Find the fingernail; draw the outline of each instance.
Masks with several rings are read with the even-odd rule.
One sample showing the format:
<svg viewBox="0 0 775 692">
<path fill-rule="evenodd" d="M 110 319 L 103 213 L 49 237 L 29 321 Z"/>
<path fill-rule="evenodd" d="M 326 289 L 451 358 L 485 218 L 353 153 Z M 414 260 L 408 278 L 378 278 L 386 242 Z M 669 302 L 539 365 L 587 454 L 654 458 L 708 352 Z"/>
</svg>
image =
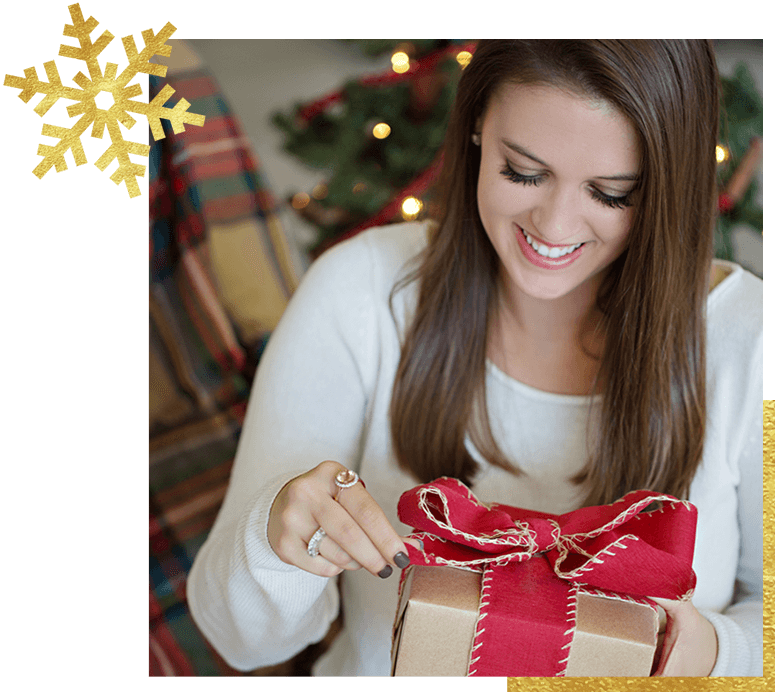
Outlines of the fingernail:
<svg viewBox="0 0 775 692">
<path fill-rule="evenodd" d="M 410 564 L 410 560 L 406 553 L 402 552 L 398 552 L 393 559 L 394 563 L 400 568 L 402 569 Z"/>
<path fill-rule="evenodd" d="M 392 568 L 390 565 L 386 565 L 378 574 L 379 577 L 383 579 L 388 578 L 392 573 Z"/>
</svg>

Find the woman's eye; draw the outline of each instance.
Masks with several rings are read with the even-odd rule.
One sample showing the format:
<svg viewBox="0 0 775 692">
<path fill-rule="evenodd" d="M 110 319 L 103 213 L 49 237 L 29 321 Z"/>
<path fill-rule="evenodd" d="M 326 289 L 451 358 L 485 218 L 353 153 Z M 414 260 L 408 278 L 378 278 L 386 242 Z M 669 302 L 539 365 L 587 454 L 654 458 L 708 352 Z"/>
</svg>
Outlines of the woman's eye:
<svg viewBox="0 0 775 692">
<path fill-rule="evenodd" d="M 595 200 L 608 207 L 616 209 L 621 209 L 632 206 L 631 193 L 620 196 L 613 196 L 604 194 L 595 188 L 591 188 L 591 195 Z"/>
<path fill-rule="evenodd" d="M 594 200 L 607 207 L 615 209 L 621 209 L 632 206 L 632 193 L 630 192 L 620 196 L 607 195 L 596 188 L 592 187 L 590 193 Z M 500 172 L 505 177 L 512 182 L 524 185 L 538 185 L 544 180 L 545 174 L 531 175 L 525 175 L 514 170 L 509 163 L 506 163 Z"/>
<path fill-rule="evenodd" d="M 513 182 L 525 185 L 537 185 L 543 180 L 543 175 L 534 175 L 530 176 L 519 173 L 512 168 L 507 162 L 501 170 L 501 174 L 509 180 Z"/>
</svg>

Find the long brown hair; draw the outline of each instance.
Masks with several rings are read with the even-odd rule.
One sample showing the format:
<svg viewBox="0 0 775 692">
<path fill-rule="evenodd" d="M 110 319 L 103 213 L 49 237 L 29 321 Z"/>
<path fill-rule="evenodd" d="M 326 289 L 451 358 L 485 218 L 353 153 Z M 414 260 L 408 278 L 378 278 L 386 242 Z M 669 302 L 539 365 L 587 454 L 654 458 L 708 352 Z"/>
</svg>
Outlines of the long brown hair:
<svg viewBox="0 0 775 692">
<path fill-rule="evenodd" d="M 673 40 L 591 41 L 541 40 L 481 40 L 470 63 L 462 74 L 445 141 L 441 213 L 417 270 L 394 287 L 394 292 L 417 280 L 418 303 L 404 339 L 390 406 L 392 438 L 399 464 L 424 482 L 446 474 L 470 483 L 476 466 L 464 444 L 466 433 L 488 462 L 520 474 L 516 459 L 509 462 L 498 448 L 489 425 L 485 396 L 486 336 L 497 293 L 498 258 L 479 219 L 476 196 L 480 154 L 470 138 L 495 89 L 505 83 L 553 85 L 612 104 L 630 121 L 639 139 L 641 155 L 640 187 L 627 250 L 612 264 L 598 295 L 598 306 L 604 316 L 606 338 L 599 376 L 603 397 L 595 441 L 585 471 L 573 480 L 589 487 L 586 504 L 610 503 L 631 489 L 648 488 L 684 497 L 701 459 L 705 430 L 705 307 L 712 256 L 719 93 L 718 76 L 712 45 L 706 41 Z"/>
</svg>

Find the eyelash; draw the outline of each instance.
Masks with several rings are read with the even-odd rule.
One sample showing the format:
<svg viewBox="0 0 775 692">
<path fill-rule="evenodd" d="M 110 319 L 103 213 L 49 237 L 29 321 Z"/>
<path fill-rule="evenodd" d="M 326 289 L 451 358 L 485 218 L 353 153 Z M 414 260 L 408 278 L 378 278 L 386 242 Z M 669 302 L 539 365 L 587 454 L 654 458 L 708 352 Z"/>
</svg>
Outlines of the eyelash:
<svg viewBox="0 0 775 692">
<path fill-rule="evenodd" d="M 632 206 L 630 199 L 630 193 L 621 197 L 617 197 L 606 195 L 595 188 L 591 188 L 591 196 L 599 203 L 610 208 L 619 209 Z M 532 185 L 536 186 L 540 184 L 545 176 L 543 175 L 527 176 L 519 173 L 513 169 L 507 162 L 501 172 L 501 174 L 512 182 L 528 186 Z"/>
</svg>

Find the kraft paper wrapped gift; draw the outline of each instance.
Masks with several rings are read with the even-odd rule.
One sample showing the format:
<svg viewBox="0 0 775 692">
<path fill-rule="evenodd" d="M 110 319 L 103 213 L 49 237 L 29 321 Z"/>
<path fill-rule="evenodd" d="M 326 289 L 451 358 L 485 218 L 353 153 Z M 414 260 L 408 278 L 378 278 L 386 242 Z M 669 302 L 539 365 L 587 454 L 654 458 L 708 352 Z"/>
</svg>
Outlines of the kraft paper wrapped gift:
<svg viewBox="0 0 775 692">
<path fill-rule="evenodd" d="M 593 676 L 649 676 L 657 643 L 657 608 L 648 598 L 690 599 L 696 579 L 691 567 L 697 508 L 668 495 L 644 491 L 634 491 L 612 505 L 586 508 L 563 515 L 551 515 L 500 505 L 482 505 L 464 485 L 453 479 L 441 479 L 406 492 L 398 505 L 401 520 L 415 529 L 414 537 L 422 539 L 425 551 L 410 550 L 411 566 L 404 570 L 394 631 L 393 675 Z"/>
</svg>

